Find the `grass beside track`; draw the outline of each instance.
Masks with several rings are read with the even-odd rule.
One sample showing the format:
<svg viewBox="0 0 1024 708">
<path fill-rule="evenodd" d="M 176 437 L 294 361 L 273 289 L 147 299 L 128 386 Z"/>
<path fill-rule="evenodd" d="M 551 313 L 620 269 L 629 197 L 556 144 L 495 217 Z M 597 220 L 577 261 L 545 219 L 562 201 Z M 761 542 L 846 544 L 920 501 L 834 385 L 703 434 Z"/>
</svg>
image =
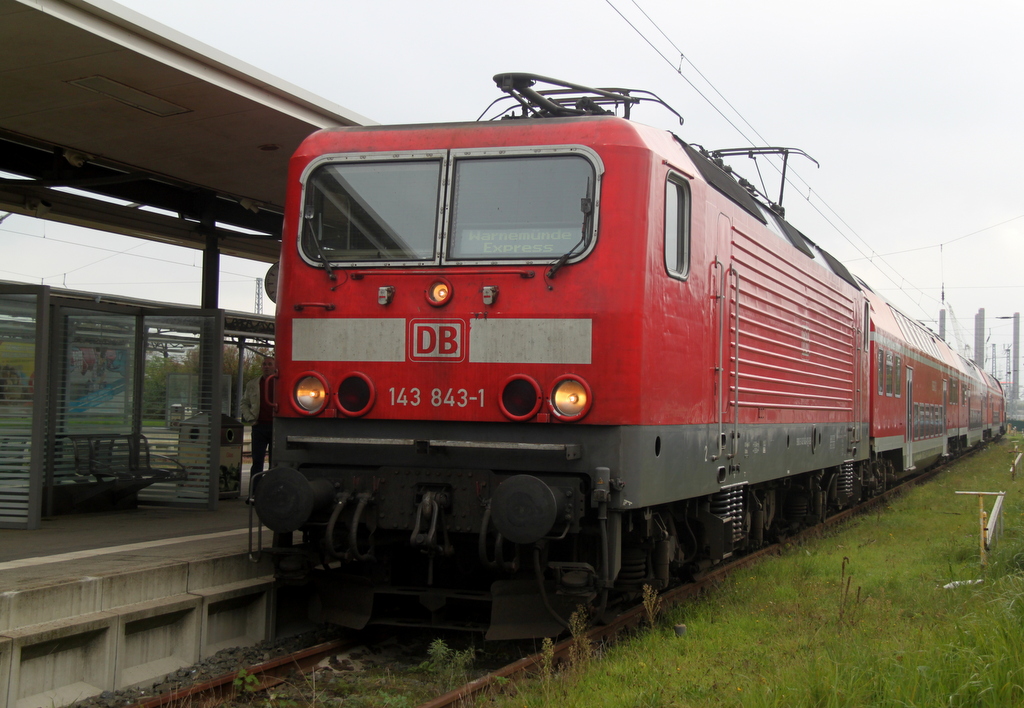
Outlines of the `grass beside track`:
<svg viewBox="0 0 1024 708">
<path fill-rule="evenodd" d="M 680 706 L 823 707 L 840 706 L 1024 706 L 1024 503 L 1019 492 L 1023 482 L 1009 479 L 1014 443 L 1024 446 L 1020 436 L 1007 438 L 943 472 L 933 480 L 819 538 L 788 548 L 783 555 L 737 573 L 701 600 L 658 616 L 654 628 L 608 649 L 600 658 L 581 660 L 561 671 L 518 684 L 514 694 L 496 698 L 487 705 L 515 707 Z M 981 570 L 977 497 L 954 495 L 956 490 L 1005 491 L 1003 535 Z M 979 580 L 983 583 L 943 589 L 948 582 Z M 686 624 L 685 636 L 675 636 L 675 624 Z"/>
</svg>

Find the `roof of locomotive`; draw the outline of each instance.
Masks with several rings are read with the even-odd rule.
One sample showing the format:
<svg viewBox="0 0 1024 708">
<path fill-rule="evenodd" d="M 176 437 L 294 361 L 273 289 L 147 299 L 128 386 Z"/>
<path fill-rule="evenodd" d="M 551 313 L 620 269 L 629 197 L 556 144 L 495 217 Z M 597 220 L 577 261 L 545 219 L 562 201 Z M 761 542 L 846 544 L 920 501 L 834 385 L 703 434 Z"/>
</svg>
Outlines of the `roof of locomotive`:
<svg viewBox="0 0 1024 708">
<path fill-rule="evenodd" d="M 308 136 L 295 153 L 296 158 L 315 156 L 335 151 L 356 152 L 379 152 L 391 150 L 435 150 L 537 145 L 578 144 L 592 146 L 608 145 L 640 147 L 662 152 L 670 148 L 671 134 L 661 130 L 614 116 L 582 116 L 536 120 L 519 120 L 355 126 L 322 129 Z"/>
</svg>

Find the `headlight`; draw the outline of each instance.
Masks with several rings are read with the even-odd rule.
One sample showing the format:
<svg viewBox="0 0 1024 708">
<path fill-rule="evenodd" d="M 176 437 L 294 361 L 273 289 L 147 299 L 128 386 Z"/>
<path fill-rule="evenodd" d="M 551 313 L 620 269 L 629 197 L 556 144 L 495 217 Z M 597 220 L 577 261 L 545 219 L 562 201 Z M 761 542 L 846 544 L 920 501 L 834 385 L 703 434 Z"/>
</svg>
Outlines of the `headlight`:
<svg viewBox="0 0 1024 708">
<path fill-rule="evenodd" d="M 425 294 L 428 303 L 436 308 L 446 304 L 450 300 L 452 293 L 452 287 L 450 282 L 443 278 L 439 278 L 430 285 Z"/>
<path fill-rule="evenodd" d="M 344 414 L 351 417 L 361 416 L 368 412 L 372 406 L 375 398 L 374 388 L 369 378 L 360 372 L 353 372 L 346 376 L 339 387 L 338 394 L 338 405 Z"/>
<path fill-rule="evenodd" d="M 582 379 L 571 376 L 565 376 L 555 381 L 551 389 L 550 402 L 553 413 L 560 419 L 569 421 L 581 419 L 588 411 L 592 402 L 592 395 L 589 387 Z"/>
<path fill-rule="evenodd" d="M 302 377 L 298 382 L 295 388 L 294 395 L 295 402 L 302 411 L 309 413 L 319 412 L 324 406 L 326 402 L 326 386 L 321 378 L 310 374 Z"/>
</svg>

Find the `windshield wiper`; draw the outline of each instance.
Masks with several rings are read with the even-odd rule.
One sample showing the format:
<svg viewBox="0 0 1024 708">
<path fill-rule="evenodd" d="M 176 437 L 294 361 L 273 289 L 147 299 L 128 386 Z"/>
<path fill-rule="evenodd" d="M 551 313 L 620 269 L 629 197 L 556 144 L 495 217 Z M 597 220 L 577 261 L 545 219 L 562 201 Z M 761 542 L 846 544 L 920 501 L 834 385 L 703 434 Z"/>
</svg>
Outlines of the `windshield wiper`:
<svg viewBox="0 0 1024 708">
<path fill-rule="evenodd" d="M 584 215 L 580 241 L 555 261 L 548 270 L 546 275 L 548 279 L 553 279 L 558 270 L 563 267 L 566 263 L 576 252 L 579 247 L 585 243 L 589 226 L 592 222 L 593 214 L 593 199 L 584 196 L 581 200 L 581 210 Z M 589 191 L 589 179 L 588 181 L 588 193 Z"/>
<path fill-rule="evenodd" d="M 321 261 L 330 280 L 337 280 L 329 261 L 320 244 L 319 235 L 315 231 L 313 221 L 315 217 L 314 209 L 312 205 L 308 205 L 304 213 L 304 220 L 309 228 L 309 234 Z"/>
</svg>

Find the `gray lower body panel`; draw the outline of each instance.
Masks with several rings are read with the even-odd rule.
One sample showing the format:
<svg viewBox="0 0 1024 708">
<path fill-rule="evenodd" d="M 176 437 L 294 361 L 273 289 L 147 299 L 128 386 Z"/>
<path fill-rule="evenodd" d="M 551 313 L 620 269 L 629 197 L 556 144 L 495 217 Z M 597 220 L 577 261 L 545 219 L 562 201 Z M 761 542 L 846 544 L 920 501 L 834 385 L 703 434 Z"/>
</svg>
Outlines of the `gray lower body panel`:
<svg viewBox="0 0 1024 708">
<path fill-rule="evenodd" d="M 650 506 L 715 493 L 723 487 L 743 482 L 753 484 L 840 465 L 847 461 L 868 459 L 867 424 L 836 423 L 812 425 L 740 425 L 735 438 L 730 427 L 721 451 L 718 426 L 600 426 L 528 423 L 470 423 L 279 418 L 275 423 L 274 463 L 298 468 L 307 465 L 369 470 L 385 467 L 449 470 L 491 470 L 498 474 L 534 473 L 617 479 L 625 483 L 619 501 L 622 509 Z"/>
</svg>

